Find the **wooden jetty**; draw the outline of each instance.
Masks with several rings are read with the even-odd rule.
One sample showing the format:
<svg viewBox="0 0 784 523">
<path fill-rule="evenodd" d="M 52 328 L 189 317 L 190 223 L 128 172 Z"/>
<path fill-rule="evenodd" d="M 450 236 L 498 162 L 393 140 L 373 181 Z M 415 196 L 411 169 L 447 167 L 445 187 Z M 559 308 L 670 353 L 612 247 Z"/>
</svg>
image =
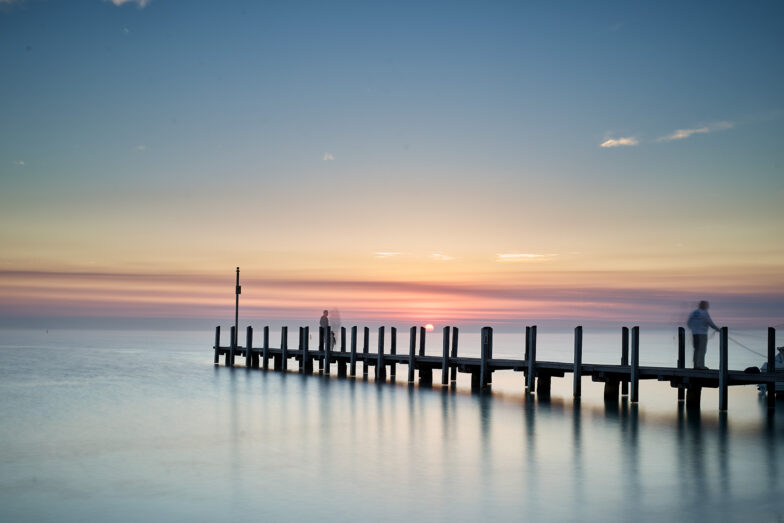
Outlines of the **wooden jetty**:
<svg viewBox="0 0 784 523">
<path fill-rule="evenodd" d="M 536 358 L 537 326 L 525 328 L 525 353 L 523 359 L 493 358 L 493 330 L 490 326 L 481 328 L 480 357 L 458 357 L 458 327 L 444 327 L 442 353 L 437 356 L 425 354 L 426 329 L 411 327 L 408 353 L 397 354 L 397 332 L 395 326 L 389 329 L 389 353 L 385 353 L 386 327 L 378 329 L 378 345 L 376 353 L 370 353 L 368 327 L 362 330 L 362 348 L 358 348 L 358 327 L 340 328 L 339 349 L 332 348 L 332 333 L 329 328 L 319 328 L 319 346 L 313 351 L 309 346 L 309 327 L 299 327 L 298 349 L 288 348 L 288 327 L 282 327 L 280 345 L 274 348 L 270 346 L 269 327 L 264 327 L 261 347 L 253 347 L 253 327 L 247 326 L 245 347 L 238 345 L 236 327 L 231 327 L 230 346 L 220 346 L 220 327 L 215 327 L 214 362 L 218 366 L 220 356 L 224 356 L 225 366 L 233 367 L 237 356 L 245 357 L 245 367 L 269 369 L 271 359 L 274 371 L 287 371 L 289 358 L 297 362 L 299 372 L 312 375 L 314 361 L 318 362 L 319 373 L 329 375 L 334 364 L 339 378 L 357 377 L 357 362 L 362 362 L 362 376 L 367 378 L 370 367 L 374 367 L 375 381 L 396 380 L 397 364 L 405 364 L 408 368 L 407 382 L 414 382 L 417 371 L 420 385 L 433 385 L 433 371 L 441 369 L 441 386 L 447 386 L 456 380 L 458 372 L 471 374 L 472 389 L 482 391 L 490 389 L 493 372 L 507 370 L 524 373 L 527 394 L 537 394 L 543 397 L 549 396 L 552 378 L 573 374 L 573 397 L 580 399 L 582 377 L 590 376 L 593 381 L 604 382 L 604 399 L 611 401 L 628 394 L 632 403 L 639 402 L 639 380 L 655 380 L 669 382 L 671 386 L 678 389 L 678 400 L 686 402 L 687 408 L 699 409 L 702 388 L 719 388 L 719 411 L 726 411 L 728 407 L 728 388 L 734 385 L 766 385 L 768 409 L 775 410 L 775 328 L 768 328 L 767 372 L 755 373 L 728 369 L 728 328 L 720 329 L 720 369 L 686 369 L 686 336 L 684 328 L 678 328 L 678 354 L 676 367 L 649 367 L 639 365 L 639 327 L 622 328 L 620 365 L 583 363 L 582 354 L 583 327 L 574 329 L 574 357 L 572 362 L 541 361 Z"/>
</svg>

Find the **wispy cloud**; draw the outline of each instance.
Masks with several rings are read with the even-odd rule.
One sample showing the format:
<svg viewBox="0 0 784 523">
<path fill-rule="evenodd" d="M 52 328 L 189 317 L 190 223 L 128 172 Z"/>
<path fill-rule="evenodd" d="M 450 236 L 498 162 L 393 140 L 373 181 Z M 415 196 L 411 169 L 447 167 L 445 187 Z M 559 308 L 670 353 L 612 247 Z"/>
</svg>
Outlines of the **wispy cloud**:
<svg viewBox="0 0 784 523">
<path fill-rule="evenodd" d="M 678 129 L 671 133 L 665 136 L 663 136 L 657 139 L 658 142 L 666 142 L 688 138 L 695 134 L 705 134 L 732 128 L 734 124 L 731 122 L 724 121 L 700 127 L 685 129 Z"/>
<path fill-rule="evenodd" d="M 635 146 L 639 144 L 638 138 L 632 137 L 622 137 L 620 138 L 610 138 L 601 143 L 599 147 L 606 148 L 610 148 L 622 146 Z"/>
<path fill-rule="evenodd" d="M 20 166 L 24 166 L 25 164 L 26 163 L 22 160 L 18 160 L 11 162 L 15 165 Z M 1 3 L 3 1 L 1 0 L 0 0 Z"/>
<path fill-rule="evenodd" d="M 334 155 L 330 153 L 325 153 L 322 159 L 324 161 L 331 161 L 335 160 Z"/>
<path fill-rule="evenodd" d="M 548 254 L 526 253 L 500 253 L 496 255 L 496 261 L 504 263 L 513 262 L 520 262 L 541 260 L 550 259 L 559 255 L 556 254 Z"/>
<path fill-rule="evenodd" d="M 399 256 L 403 253 L 398 252 L 388 251 L 380 251 L 374 253 L 376 258 L 389 258 Z"/>
<path fill-rule="evenodd" d="M 116 6 L 121 6 L 125 4 L 136 4 L 139 8 L 143 8 L 150 3 L 151 0 L 103 0 L 105 1 L 109 1 Z"/>
<path fill-rule="evenodd" d="M 129 28 L 125 27 L 123 27 L 122 30 L 123 34 L 127 35 L 131 33 L 130 32 Z"/>
<path fill-rule="evenodd" d="M 142 144 L 135 146 L 135 150 L 140 151 L 144 151 L 149 147 L 146 145 Z"/>
<path fill-rule="evenodd" d="M 435 260 L 442 261 L 451 261 L 455 259 L 454 257 L 446 255 L 439 253 L 432 253 L 430 257 Z"/>
</svg>

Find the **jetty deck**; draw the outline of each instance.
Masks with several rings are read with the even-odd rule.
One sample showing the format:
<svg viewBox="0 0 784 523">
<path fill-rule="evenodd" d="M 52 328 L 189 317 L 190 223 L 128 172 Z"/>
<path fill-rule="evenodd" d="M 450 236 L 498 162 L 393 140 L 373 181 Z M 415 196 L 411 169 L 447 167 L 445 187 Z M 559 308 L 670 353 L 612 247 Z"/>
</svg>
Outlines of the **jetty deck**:
<svg viewBox="0 0 784 523">
<path fill-rule="evenodd" d="M 776 369 L 775 364 L 775 329 L 768 328 L 768 360 L 766 372 L 755 373 L 728 369 L 728 328 L 720 329 L 720 369 L 686 369 L 685 329 L 678 328 L 678 358 L 675 367 L 639 366 L 639 327 L 623 328 L 621 332 L 621 360 L 619 365 L 582 363 L 582 327 L 576 327 L 574 333 L 574 358 L 572 362 L 543 361 L 536 358 L 537 326 L 526 327 L 524 359 L 493 358 L 493 328 L 482 327 L 480 357 L 458 357 L 458 327 L 444 327 L 441 356 L 425 355 L 426 332 L 424 327 L 411 327 L 408 353 L 397 353 L 397 329 L 389 328 L 389 353 L 385 353 L 385 327 L 379 327 L 377 352 L 371 354 L 369 344 L 369 330 L 366 326 L 362 332 L 362 346 L 358 349 L 358 327 L 352 327 L 349 335 L 345 327 L 340 328 L 340 348 L 332 348 L 330 328 L 319 328 L 319 345 L 314 351 L 309 348 L 309 327 L 299 327 L 298 346 L 295 350 L 288 347 L 288 327 L 282 327 L 280 347 L 271 347 L 269 341 L 269 327 L 264 327 L 261 347 L 253 347 L 253 328 L 248 326 L 245 346 L 238 345 L 235 327 L 231 328 L 230 345 L 220 345 L 220 327 L 215 327 L 214 364 L 222 355 L 226 366 L 234 367 L 237 355 L 244 358 L 246 367 L 269 369 L 271 359 L 273 371 L 288 371 L 289 359 L 294 361 L 301 373 L 314 373 L 314 361 L 320 374 L 331 374 L 333 364 L 340 378 L 357 377 L 357 365 L 362 365 L 361 376 L 369 376 L 371 367 L 376 381 L 397 380 L 397 365 L 407 365 L 407 382 L 414 382 L 417 373 L 420 385 L 432 385 L 434 371 L 441 371 L 441 386 L 447 386 L 456 380 L 458 372 L 471 374 L 472 390 L 483 391 L 490 389 L 494 371 L 523 372 L 526 393 L 549 397 L 552 377 L 562 378 L 571 373 L 573 380 L 573 396 L 580 399 L 582 378 L 589 375 L 593 381 L 604 383 L 604 400 L 617 400 L 619 394 L 628 395 L 631 402 L 639 402 L 639 380 L 655 380 L 665 382 L 678 389 L 678 401 L 685 400 L 687 408 L 699 409 L 702 388 L 719 388 L 719 410 L 726 411 L 728 407 L 728 388 L 737 385 L 766 385 L 767 403 L 769 410 L 775 410 Z"/>
</svg>

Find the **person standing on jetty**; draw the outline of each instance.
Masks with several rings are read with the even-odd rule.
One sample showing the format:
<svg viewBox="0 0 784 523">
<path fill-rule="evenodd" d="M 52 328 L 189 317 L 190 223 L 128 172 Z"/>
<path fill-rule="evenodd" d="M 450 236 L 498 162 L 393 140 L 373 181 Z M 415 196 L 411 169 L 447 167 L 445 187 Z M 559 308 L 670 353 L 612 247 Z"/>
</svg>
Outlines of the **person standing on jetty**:
<svg viewBox="0 0 784 523">
<path fill-rule="evenodd" d="M 320 319 L 320 327 L 325 329 L 330 326 L 329 325 L 328 314 L 328 310 L 324 310 L 322 315 Z"/>
<path fill-rule="evenodd" d="M 720 329 L 712 320 L 708 312 L 709 306 L 709 302 L 700 300 L 698 308 L 690 314 L 687 324 L 693 335 L 694 357 L 693 355 L 694 369 L 708 369 L 705 365 L 705 358 L 708 338 L 707 336 L 709 327 L 717 331 Z"/>
</svg>

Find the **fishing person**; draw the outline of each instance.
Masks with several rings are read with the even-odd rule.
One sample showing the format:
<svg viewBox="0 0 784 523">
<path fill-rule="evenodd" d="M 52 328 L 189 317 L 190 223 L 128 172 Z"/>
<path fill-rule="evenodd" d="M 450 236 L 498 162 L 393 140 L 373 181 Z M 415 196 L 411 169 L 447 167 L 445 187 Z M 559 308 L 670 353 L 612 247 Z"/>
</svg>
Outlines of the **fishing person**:
<svg viewBox="0 0 784 523">
<path fill-rule="evenodd" d="M 719 332 L 719 327 L 713 322 L 708 312 L 709 306 L 709 302 L 704 300 L 699 302 L 698 308 L 691 313 L 688 319 L 687 324 L 693 335 L 693 340 L 694 354 L 693 359 L 694 369 L 708 369 L 705 365 L 705 358 L 707 346 L 708 336 L 707 337 L 709 327 Z"/>
</svg>

